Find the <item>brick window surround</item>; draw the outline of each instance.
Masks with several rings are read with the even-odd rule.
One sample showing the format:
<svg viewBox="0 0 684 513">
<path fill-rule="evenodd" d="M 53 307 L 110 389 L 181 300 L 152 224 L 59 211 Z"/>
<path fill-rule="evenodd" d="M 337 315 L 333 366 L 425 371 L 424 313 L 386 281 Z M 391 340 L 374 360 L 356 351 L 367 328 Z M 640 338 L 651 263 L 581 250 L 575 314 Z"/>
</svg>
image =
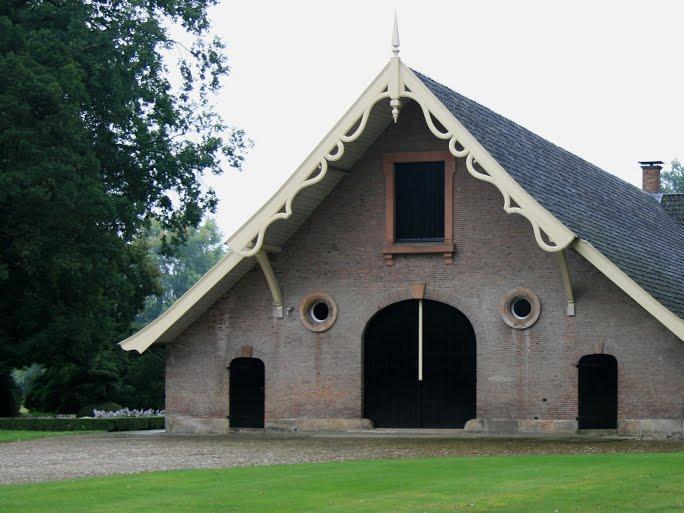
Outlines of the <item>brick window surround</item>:
<svg viewBox="0 0 684 513">
<path fill-rule="evenodd" d="M 385 179 L 385 207 L 386 217 L 383 253 L 386 265 L 390 266 L 394 265 L 394 255 L 401 254 L 442 254 L 446 264 L 452 264 L 454 251 L 453 232 L 453 180 L 456 166 L 455 157 L 447 151 L 427 151 L 425 152 L 402 152 L 384 153 L 383 158 L 383 168 Z M 444 240 L 439 242 L 411 243 L 397 243 L 395 225 L 395 164 L 399 163 L 422 162 L 437 162 L 444 161 L 444 191 L 445 195 L 444 208 Z"/>
</svg>

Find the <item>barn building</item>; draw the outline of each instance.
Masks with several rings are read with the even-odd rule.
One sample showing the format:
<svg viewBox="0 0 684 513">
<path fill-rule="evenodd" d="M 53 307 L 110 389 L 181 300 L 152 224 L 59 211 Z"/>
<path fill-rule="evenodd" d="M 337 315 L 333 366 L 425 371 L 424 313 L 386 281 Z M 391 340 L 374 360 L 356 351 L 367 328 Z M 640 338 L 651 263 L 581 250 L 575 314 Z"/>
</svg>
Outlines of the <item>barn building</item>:
<svg viewBox="0 0 684 513">
<path fill-rule="evenodd" d="M 177 302 L 148 326 L 121 343 L 122 349 L 143 352 L 153 344 L 167 344 L 166 377 L 167 430 L 174 432 L 219 432 L 249 427 L 291 430 L 344 430 L 385 428 L 463 428 L 472 432 L 571 433 L 586 429 L 608 429 L 631 435 L 682 437 L 684 409 L 684 195 L 659 193 L 661 162 L 644 162 L 642 191 L 412 69 L 400 60 L 396 30 L 392 57 L 373 82 L 277 192 L 228 241 L 230 251 Z"/>
</svg>

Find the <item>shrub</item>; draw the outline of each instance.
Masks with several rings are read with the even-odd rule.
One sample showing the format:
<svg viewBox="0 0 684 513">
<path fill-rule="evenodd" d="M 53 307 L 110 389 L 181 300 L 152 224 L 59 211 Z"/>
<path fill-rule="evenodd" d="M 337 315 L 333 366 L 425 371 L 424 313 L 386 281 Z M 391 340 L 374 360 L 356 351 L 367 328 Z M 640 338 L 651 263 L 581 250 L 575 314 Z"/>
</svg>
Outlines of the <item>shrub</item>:
<svg viewBox="0 0 684 513">
<path fill-rule="evenodd" d="M 92 430 L 115 431 L 124 431 L 158 429 L 164 429 L 164 417 L 122 417 L 118 418 L 0 418 L 0 430 L 23 430 L 46 431 L 81 431 Z"/>
</svg>

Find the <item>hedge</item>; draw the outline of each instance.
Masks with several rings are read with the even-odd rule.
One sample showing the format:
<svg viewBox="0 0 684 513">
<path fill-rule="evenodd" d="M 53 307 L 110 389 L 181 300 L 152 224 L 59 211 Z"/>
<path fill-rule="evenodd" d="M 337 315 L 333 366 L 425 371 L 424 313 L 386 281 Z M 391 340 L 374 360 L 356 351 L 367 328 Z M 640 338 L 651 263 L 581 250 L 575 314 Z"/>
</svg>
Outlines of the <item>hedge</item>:
<svg viewBox="0 0 684 513">
<path fill-rule="evenodd" d="M 22 430 L 45 431 L 81 431 L 85 430 L 96 431 L 122 431 L 164 429 L 164 417 L 159 416 L 155 417 L 126 417 L 104 418 L 23 418 L 0 418 L 0 430 Z"/>
</svg>

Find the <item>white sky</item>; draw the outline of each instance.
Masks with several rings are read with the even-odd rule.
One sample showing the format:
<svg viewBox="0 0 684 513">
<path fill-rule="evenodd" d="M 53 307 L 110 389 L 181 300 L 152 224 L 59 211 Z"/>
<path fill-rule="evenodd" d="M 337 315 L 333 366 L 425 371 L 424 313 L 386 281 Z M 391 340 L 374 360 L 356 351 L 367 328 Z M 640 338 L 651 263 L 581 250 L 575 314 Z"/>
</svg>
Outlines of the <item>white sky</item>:
<svg viewBox="0 0 684 513">
<path fill-rule="evenodd" d="M 684 160 L 684 2 L 671 1 L 468 1 L 304 1 L 271 2 L 226 0 L 212 11 L 213 28 L 228 44 L 228 56 L 232 71 L 216 104 L 226 121 L 246 130 L 255 143 L 243 172 L 227 169 L 223 175 L 206 179 L 222 199 L 216 218 L 226 237 L 232 234 L 289 176 L 389 60 L 393 11 L 398 10 L 402 61 L 574 153 L 637 185 L 642 177 L 637 160 Z"/>
</svg>

